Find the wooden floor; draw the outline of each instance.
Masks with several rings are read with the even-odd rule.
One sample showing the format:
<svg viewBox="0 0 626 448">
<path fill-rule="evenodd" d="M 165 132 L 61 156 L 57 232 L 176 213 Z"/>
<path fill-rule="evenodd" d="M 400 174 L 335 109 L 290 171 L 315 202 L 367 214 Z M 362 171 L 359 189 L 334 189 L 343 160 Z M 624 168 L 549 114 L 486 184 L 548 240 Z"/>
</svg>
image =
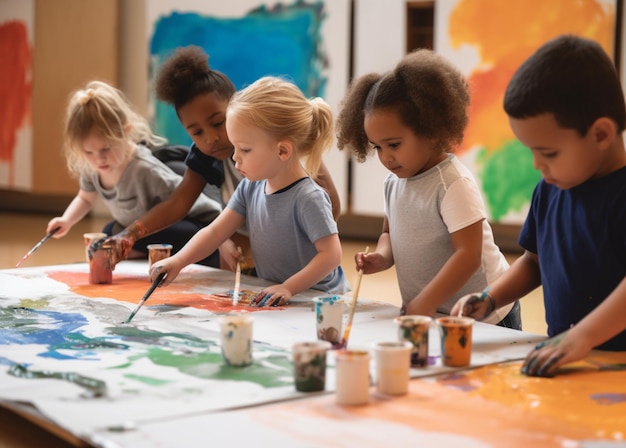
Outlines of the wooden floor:
<svg viewBox="0 0 626 448">
<path fill-rule="evenodd" d="M 54 216 L 48 215 L 0 212 L 0 269 L 13 268 L 26 252 L 34 246 L 45 234 L 47 222 Z M 100 231 L 107 220 L 103 218 L 91 218 L 87 217 L 79 223 L 63 239 L 51 239 L 22 264 L 22 267 L 83 262 L 85 258 L 83 233 Z M 359 296 L 364 298 L 383 301 L 399 305 L 401 301 L 394 267 L 381 273 L 363 276 Z M 522 311 L 523 327 L 525 331 L 542 334 L 546 334 L 546 328 L 541 288 L 522 299 Z M 374 247 L 376 242 L 348 240 L 343 239 L 342 243 L 343 251 L 343 260 L 342 265 L 350 281 L 354 285 L 356 277 L 354 253 L 365 250 L 366 246 Z M 506 254 L 511 263 L 519 254 Z"/>
</svg>

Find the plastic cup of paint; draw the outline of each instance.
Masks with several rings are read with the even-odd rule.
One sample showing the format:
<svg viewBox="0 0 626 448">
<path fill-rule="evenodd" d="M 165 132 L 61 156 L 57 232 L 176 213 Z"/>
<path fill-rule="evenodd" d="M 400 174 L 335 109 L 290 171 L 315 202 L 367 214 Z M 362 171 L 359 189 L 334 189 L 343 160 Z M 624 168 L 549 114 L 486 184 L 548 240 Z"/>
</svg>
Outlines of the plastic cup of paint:
<svg viewBox="0 0 626 448">
<path fill-rule="evenodd" d="M 112 272 L 113 268 L 112 261 L 112 255 L 113 247 L 109 245 L 102 245 L 99 249 L 93 253 L 91 260 L 89 260 L 89 284 L 112 284 Z"/>
<path fill-rule="evenodd" d="M 409 341 L 413 346 L 411 357 L 411 365 L 418 367 L 426 367 L 428 364 L 428 355 L 429 329 L 432 322 L 432 318 L 428 316 L 414 315 L 397 316 L 394 320 L 398 325 L 398 340 L 403 341 Z"/>
<path fill-rule="evenodd" d="M 246 366 L 252 364 L 253 359 L 252 354 L 252 346 L 253 320 L 252 316 L 244 314 L 230 314 L 221 316 L 219 320 L 220 324 L 221 347 L 223 356 L 226 364 L 231 366 L 240 367 Z"/>
<path fill-rule="evenodd" d="M 376 382 L 378 392 L 387 395 L 403 395 L 407 393 L 409 385 L 412 343 L 408 341 L 390 341 L 388 342 L 378 342 L 373 344 L 373 348 L 375 361 Z"/>
<path fill-rule="evenodd" d="M 335 295 L 331 296 L 321 296 L 312 298 L 315 304 L 316 326 L 317 336 L 318 340 L 331 342 L 333 348 L 337 348 L 342 336 L 344 301 L 338 296 Z"/>
<path fill-rule="evenodd" d="M 336 403 L 342 405 L 361 405 L 369 403 L 370 373 L 370 356 L 367 351 L 351 350 L 338 350 L 334 352 L 336 356 L 335 362 L 336 384 Z"/>
<path fill-rule="evenodd" d="M 322 391 L 325 389 L 326 367 L 326 355 L 331 346 L 331 342 L 318 340 L 319 341 L 303 342 L 295 343 L 292 348 L 294 367 L 294 380 L 296 390 L 303 392 L 311 392 Z"/>
<path fill-rule="evenodd" d="M 105 238 L 109 236 L 105 233 L 99 232 L 95 232 L 93 233 L 84 233 L 83 235 L 85 247 L 85 254 L 86 262 L 88 263 L 90 262 L 88 249 L 92 243 L 103 238 Z"/>
<path fill-rule="evenodd" d="M 149 262 L 149 266 L 152 266 L 156 262 L 166 258 L 170 257 L 171 251 L 173 247 L 171 244 L 161 243 L 163 244 L 151 244 L 147 245 Z"/>
<path fill-rule="evenodd" d="M 472 346 L 472 329 L 475 319 L 468 317 L 456 317 L 451 316 L 447 317 L 442 317 L 437 319 L 441 340 L 441 357 L 443 365 L 453 367 L 462 367 L 470 365 Z"/>
</svg>

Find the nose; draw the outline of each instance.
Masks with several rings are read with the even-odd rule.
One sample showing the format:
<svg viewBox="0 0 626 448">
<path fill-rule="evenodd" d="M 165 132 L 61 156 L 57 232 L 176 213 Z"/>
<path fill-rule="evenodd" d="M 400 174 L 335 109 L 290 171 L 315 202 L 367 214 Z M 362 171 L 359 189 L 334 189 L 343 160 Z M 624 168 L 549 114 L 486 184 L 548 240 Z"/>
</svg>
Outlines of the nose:
<svg viewBox="0 0 626 448">
<path fill-rule="evenodd" d="M 211 146 L 218 142 L 220 139 L 219 133 L 215 132 L 217 133 L 208 133 L 207 132 L 205 141 L 208 146 Z"/>
</svg>

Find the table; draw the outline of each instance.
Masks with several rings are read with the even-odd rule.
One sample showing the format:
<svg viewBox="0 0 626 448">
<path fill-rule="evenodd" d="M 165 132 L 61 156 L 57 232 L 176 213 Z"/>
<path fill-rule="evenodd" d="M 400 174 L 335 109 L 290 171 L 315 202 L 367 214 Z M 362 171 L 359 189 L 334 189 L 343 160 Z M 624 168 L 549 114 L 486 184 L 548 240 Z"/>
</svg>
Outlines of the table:
<svg viewBox="0 0 626 448">
<path fill-rule="evenodd" d="M 392 430 L 395 442 L 425 441 L 420 447 L 462 443 L 472 446 L 500 445 L 504 439 L 511 447 L 540 443 L 545 447 L 568 440 L 617 440 L 626 437 L 626 375 L 619 371 L 599 371 L 626 361 L 624 354 L 599 353 L 554 379 L 528 378 L 519 374 L 519 362 L 541 336 L 479 323 L 474 326 L 472 365 L 464 370 L 441 366 L 437 328 L 431 328 L 429 348 L 433 363 L 425 369 L 411 369 L 410 394 L 399 398 L 377 396 L 373 387 L 371 404 L 353 408 L 334 405 L 334 365 L 331 351 L 326 391 L 312 395 L 294 391 L 290 348 L 294 342 L 316 338 L 312 297 L 321 293 L 309 290 L 293 298 L 291 306 L 253 311 L 242 305 L 237 310 L 254 312 L 254 365 L 241 369 L 224 366 L 221 358 L 217 317 L 233 310 L 231 301 L 215 295 L 233 289 L 234 273 L 196 265 L 187 267 L 170 287 L 158 288 L 130 324 L 123 324 L 149 285 L 147 262 L 126 261 L 117 265 L 112 285 L 89 285 L 87 264 L 51 266 L 0 271 L 0 362 L 5 368 L 0 374 L 0 402 L 5 409 L 22 415 L 75 445 L 108 446 L 181 446 L 181 434 L 185 434 L 184 446 L 206 446 L 208 440 L 219 445 L 228 443 L 281 446 L 354 446 L 361 440 L 366 447 L 387 444 Z M 369 349 L 374 341 L 396 339 L 398 307 L 359 297 L 350 339 L 350 348 Z M 259 290 L 268 283 L 256 278 L 242 276 L 242 289 Z M 557 395 L 555 384 L 564 387 L 570 395 Z M 596 422 L 587 411 L 599 412 L 604 419 Z M 556 400 L 568 406 L 545 405 Z M 586 406 L 575 406 L 585 398 Z"/>
</svg>

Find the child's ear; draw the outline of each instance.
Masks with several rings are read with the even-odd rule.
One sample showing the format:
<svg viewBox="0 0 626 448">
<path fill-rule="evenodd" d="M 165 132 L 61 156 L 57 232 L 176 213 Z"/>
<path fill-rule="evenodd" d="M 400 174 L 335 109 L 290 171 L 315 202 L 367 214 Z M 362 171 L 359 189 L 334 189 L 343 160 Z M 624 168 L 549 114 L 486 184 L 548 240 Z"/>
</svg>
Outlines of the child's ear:
<svg viewBox="0 0 626 448">
<path fill-rule="evenodd" d="M 278 142 L 278 154 L 280 159 L 283 160 L 287 160 L 290 158 L 293 153 L 293 144 L 289 141 L 284 140 Z"/>
<path fill-rule="evenodd" d="M 599 117 L 592 125 L 590 129 L 590 134 L 595 144 L 597 144 L 600 149 L 606 149 L 611 145 L 616 137 L 617 131 L 617 127 L 614 121 L 607 117 Z"/>
</svg>

